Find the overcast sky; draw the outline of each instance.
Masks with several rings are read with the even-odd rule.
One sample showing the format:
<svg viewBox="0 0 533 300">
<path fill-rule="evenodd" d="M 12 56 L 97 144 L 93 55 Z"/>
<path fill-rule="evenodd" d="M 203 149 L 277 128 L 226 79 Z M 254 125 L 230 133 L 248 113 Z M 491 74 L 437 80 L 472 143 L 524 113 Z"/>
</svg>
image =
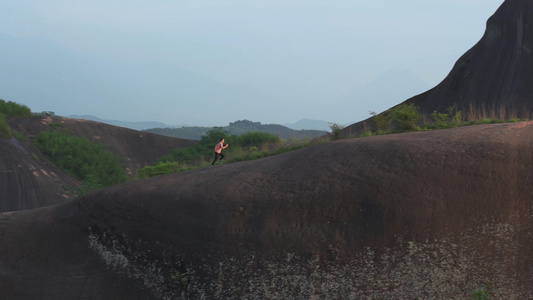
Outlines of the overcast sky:
<svg viewBox="0 0 533 300">
<path fill-rule="evenodd" d="M 380 111 L 404 101 L 408 97 L 425 91 L 421 81 L 431 87 L 437 84 L 448 74 L 456 60 L 482 38 L 487 20 L 504 0 L 327 0 L 270 0 L 266 1 L 234 0 L 106 0 L 5 0 L 0 3 L 0 48 L 11 50 L 7 52 L 0 50 L 0 98 L 28 105 L 34 111 L 50 110 L 60 115 L 87 114 L 102 118 L 129 121 L 159 121 L 168 124 L 223 126 L 233 121 L 245 119 L 267 123 L 292 123 L 304 118 L 323 120 L 343 124 L 350 124 L 368 117 L 370 111 Z M 357 98 L 358 90 L 393 69 L 417 77 L 420 81 L 410 86 L 401 80 L 409 95 L 398 93 L 398 99 L 369 100 Z"/>
</svg>

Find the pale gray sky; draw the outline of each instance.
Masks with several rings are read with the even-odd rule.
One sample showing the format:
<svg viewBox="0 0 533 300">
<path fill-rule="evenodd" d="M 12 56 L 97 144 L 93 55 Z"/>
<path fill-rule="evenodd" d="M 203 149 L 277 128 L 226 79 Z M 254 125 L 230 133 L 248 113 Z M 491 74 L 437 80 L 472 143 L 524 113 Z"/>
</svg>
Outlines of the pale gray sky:
<svg viewBox="0 0 533 300">
<path fill-rule="evenodd" d="M 105 119 L 132 121 L 158 121 L 170 124 L 210 125 L 223 126 L 229 122 L 244 119 L 266 123 L 292 123 L 304 118 L 316 119 L 345 124 L 353 123 L 368 117 L 368 111 L 381 111 L 423 91 L 424 85 L 414 83 L 394 98 L 366 100 L 357 92 L 382 74 L 395 70 L 412 74 L 431 87 L 437 84 L 448 74 L 456 60 L 482 37 L 487 20 L 504 0 L 393 0 L 269 1 L 221 0 L 116 0 L 112 1 L 94 0 L 3 0 L 0 4 L 0 48 L 0 76 L 0 98 L 25 104 L 35 111 L 51 110 L 60 115 L 89 114 Z"/>
</svg>

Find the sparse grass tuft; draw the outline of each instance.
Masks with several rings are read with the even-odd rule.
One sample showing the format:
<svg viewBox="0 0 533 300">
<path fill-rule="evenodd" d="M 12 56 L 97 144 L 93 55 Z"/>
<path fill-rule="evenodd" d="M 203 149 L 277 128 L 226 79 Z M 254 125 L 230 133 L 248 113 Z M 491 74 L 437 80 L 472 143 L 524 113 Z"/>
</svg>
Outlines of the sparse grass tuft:
<svg viewBox="0 0 533 300">
<path fill-rule="evenodd" d="M 0 113 L 0 138 L 10 138 L 12 135 L 12 133 L 8 124 L 7 123 L 5 116 L 3 113 Z"/>
<path fill-rule="evenodd" d="M 469 292 L 470 295 L 472 300 L 485 300 L 496 299 L 495 297 L 498 292 L 499 292 L 498 289 L 494 288 L 493 284 L 492 283 L 488 283 L 488 284 L 476 289 Z"/>
</svg>

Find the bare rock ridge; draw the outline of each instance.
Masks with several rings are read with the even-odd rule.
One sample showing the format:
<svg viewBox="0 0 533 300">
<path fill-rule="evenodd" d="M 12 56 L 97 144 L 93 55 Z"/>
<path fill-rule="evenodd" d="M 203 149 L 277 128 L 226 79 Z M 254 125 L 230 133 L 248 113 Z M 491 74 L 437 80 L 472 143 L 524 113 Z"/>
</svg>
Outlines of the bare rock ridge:
<svg viewBox="0 0 533 300">
<path fill-rule="evenodd" d="M 532 183 L 533 122 L 474 126 L 438 131 L 409 133 L 338 141 L 258 160 L 217 166 L 127 183 L 98 191 L 73 201 L 36 210 L 0 214 L 0 289 L 5 297 L 19 299 L 48 298 L 151 299 L 230 299 L 244 297 L 251 299 L 277 298 L 294 299 L 427 298 L 464 299 L 470 291 L 491 281 L 504 299 L 527 299 L 533 297 L 533 230 Z M 189 283 L 186 288 L 171 276 L 188 273 Z"/>
<path fill-rule="evenodd" d="M 500 116 L 507 118 L 514 117 L 533 120 L 533 0 L 507 0 L 499 8 L 487 21 L 486 31 L 480 41 L 462 56 L 458 60 L 446 78 L 436 86 L 426 92 L 408 99 L 403 103 L 414 103 L 419 107 L 422 113 L 428 116 L 434 111 L 446 113 L 447 109 L 455 105 L 466 115 L 496 112 Z M 346 128 L 345 133 L 350 134 L 362 133 L 364 126 L 362 121 Z M 367 125 L 372 121 L 366 119 Z"/>
</svg>

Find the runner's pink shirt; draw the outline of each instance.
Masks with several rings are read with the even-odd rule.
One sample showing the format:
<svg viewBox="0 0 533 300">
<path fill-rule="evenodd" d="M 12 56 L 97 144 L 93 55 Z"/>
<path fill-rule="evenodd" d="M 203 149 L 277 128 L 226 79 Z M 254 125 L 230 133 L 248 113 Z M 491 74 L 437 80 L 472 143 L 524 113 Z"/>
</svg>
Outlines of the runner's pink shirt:
<svg viewBox="0 0 533 300">
<path fill-rule="evenodd" d="M 220 142 L 215 146 L 215 152 L 217 153 L 221 153 L 221 152 L 223 148 L 223 144 L 224 143 Z"/>
</svg>

